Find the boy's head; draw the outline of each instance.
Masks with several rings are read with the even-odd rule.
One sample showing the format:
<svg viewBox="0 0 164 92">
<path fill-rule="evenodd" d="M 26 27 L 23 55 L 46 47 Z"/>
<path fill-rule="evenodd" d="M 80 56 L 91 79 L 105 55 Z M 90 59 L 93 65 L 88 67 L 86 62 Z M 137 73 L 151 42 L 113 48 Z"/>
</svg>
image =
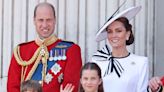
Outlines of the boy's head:
<svg viewBox="0 0 164 92">
<path fill-rule="evenodd" d="M 42 88 L 41 83 L 40 85 L 37 81 L 31 80 L 26 80 L 28 81 L 24 81 L 21 85 L 21 92 L 42 92 Z"/>
</svg>

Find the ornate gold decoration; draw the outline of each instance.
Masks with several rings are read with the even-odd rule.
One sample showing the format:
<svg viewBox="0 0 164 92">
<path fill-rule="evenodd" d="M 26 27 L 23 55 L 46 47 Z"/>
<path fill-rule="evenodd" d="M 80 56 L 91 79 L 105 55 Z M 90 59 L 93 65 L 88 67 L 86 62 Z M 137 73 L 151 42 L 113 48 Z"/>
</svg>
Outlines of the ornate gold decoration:
<svg viewBox="0 0 164 92">
<path fill-rule="evenodd" d="M 44 80 L 46 75 L 47 65 L 47 61 L 49 57 L 49 53 L 47 47 L 48 46 L 52 44 L 57 41 L 57 37 L 54 35 L 50 36 L 50 37 L 43 40 L 43 41 L 38 38 L 35 41 L 36 43 L 39 47 L 35 52 L 31 59 L 27 61 L 26 61 L 21 58 L 20 51 L 20 46 L 17 46 L 14 50 L 14 55 L 16 60 L 18 64 L 22 66 L 21 78 L 21 82 L 23 82 L 23 81 L 31 79 L 31 78 L 37 67 L 41 59 L 42 61 L 43 66 L 42 71 L 42 84 Z M 33 67 L 31 69 L 26 78 L 25 77 L 27 71 L 26 71 L 28 67 L 28 65 L 32 64 L 33 63 L 34 63 Z"/>
</svg>

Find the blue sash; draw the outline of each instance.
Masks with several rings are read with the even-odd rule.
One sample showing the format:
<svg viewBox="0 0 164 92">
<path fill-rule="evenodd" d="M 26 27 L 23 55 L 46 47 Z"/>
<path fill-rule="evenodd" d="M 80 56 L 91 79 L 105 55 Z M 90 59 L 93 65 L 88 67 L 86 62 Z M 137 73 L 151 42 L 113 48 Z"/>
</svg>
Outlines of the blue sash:
<svg viewBox="0 0 164 92">
<path fill-rule="evenodd" d="M 49 55 L 50 55 L 48 60 L 47 61 L 47 67 L 48 65 L 47 70 L 46 72 L 48 72 L 55 63 L 59 60 L 66 60 L 66 53 L 67 49 L 73 45 L 73 42 L 62 41 L 58 43 L 57 44 L 57 45 L 50 50 Z M 42 69 L 43 65 L 41 61 L 38 65 L 38 66 L 35 71 L 31 79 L 34 80 L 40 81 L 42 78 Z M 65 55 L 65 59 L 64 57 Z M 51 56 L 51 60 L 50 58 Z"/>
</svg>

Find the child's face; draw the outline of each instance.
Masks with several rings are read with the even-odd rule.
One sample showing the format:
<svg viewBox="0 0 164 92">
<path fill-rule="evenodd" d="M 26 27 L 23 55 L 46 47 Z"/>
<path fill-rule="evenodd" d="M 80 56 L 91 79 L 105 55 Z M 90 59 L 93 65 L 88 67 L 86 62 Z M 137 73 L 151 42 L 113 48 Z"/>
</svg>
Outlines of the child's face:
<svg viewBox="0 0 164 92">
<path fill-rule="evenodd" d="M 97 92 L 99 84 L 100 85 L 102 81 L 101 79 L 100 79 L 96 70 L 83 70 L 82 75 L 80 81 L 82 86 L 85 91 L 86 92 Z"/>
</svg>

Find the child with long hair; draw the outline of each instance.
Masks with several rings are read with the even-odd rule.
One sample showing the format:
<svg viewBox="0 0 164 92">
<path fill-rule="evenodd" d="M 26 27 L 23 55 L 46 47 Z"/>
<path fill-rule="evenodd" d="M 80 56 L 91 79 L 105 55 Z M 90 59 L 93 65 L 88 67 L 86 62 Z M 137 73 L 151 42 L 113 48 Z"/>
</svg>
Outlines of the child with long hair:
<svg viewBox="0 0 164 92">
<path fill-rule="evenodd" d="M 79 92 L 104 92 L 102 80 L 101 75 L 101 70 L 97 64 L 92 62 L 89 62 L 87 63 L 82 67 L 80 75 L 80 85 Z"/>
<path fill-rule="evenodd" d="M 79 91 L 77 92 L 104 92 L 102 80 L 101 75 L 101 70 L 97 64 L 92 62 L 89 62 L 85 64 L 82 68 L 80 74 L 80 82 Z M 60 92 L 72 92 L 74 88 L 75 87 L 70 84 L 67 84 L 65 88 L 64 89 L 62 85 L 60 88 Z"/>
</svg>

